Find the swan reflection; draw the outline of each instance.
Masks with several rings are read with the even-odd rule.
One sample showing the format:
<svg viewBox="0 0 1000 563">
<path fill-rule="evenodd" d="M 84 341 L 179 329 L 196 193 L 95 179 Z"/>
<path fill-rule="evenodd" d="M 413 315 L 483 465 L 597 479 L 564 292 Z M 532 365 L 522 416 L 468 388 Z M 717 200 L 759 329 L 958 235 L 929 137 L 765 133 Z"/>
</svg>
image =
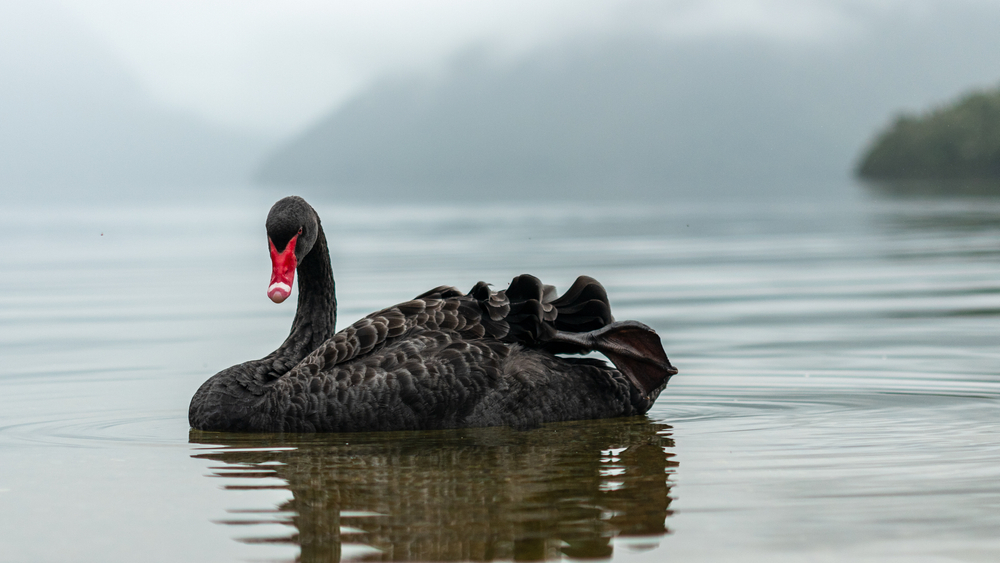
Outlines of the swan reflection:
<svg viewBox="0 0 1000 563">
<path fill-rule="evenodd" d="M 193 457 L 223 462 L 210 476 L 227 478 L 226 489 L 285 488 L 293 497 L 278 507 L 233 511 L 243 518 L 259 512 L 260 520 L 233 520 L 220 523 L 240 526 L 240 541 L 292 543 L 301 547 L 299 560 L 308 562 L 356 559 L 376 561 L 544 560 L 562 558 L 608 558 L 613 554 L 612 538 L 623 537 L 636 547 L 653 547 L 667 531 L 664 519 L 670 515 L 670 474 L 676 466 L 668 426 L 641 417 L 553 424 L 529 431 L 494 428 L 425 432 L 296 435 L 228 434 L 191 430 L 190 442 L 209 446 L 199 448 Z M 292 525 L 296 531 L 285 538 L 254 534 L 254 523 Z"/>
</svg>

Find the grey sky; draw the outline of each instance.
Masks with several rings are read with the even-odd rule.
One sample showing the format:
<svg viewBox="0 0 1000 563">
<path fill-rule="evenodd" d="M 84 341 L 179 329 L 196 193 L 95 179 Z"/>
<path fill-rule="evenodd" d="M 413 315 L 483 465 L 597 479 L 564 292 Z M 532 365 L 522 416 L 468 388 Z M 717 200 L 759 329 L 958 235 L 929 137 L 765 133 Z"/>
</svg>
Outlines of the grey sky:
<svg viewBox="0 0 1000 563">
<path fill-rule="evenodd" d="M 340 2 L 312 0 L 0 0 L 0 187 L 20 193 L 29 185 L 187 186 L 245 182 L 292 148 L 302 149 L 278 169 L 320 170 L 299 159 L 311 154 L 328 165 L 350 154 L 358 182 L 413 180 L 421 175 L 431 184 L 480 181 L 492 165 L 519 175 L 537 169 L 495 147 L 520 147 L 561 180 L 633 177 L 638 155 L 655 150 L 659 156 L 642 164 L 649 181 L 715 181 L 709 172 L 730 171 L 739 179 L 754 169 L 806 176 L 847 175 L 864 144 L 900 110 L 922 111 L 971 89 L 995 85 L 1000 75 L 1000 2 L 983 0 L 767 0 L 473 1 L 435 0 Z M 472 147 L 492 147 L 466 157 L 464 177 L 449 167 L 455 155 Z M 396 176 L 379 180 L 386 155 L 397 157 Z M 322 138 L 343 148 L 308 144 Z M 420 152 L 433 144 L 441 154 Z M 600 174 L 585 171 L 603 162 Z"/>
<path fill-rule="evenodd" d="M 321 0 L 262 1 L 246 0 L 56 0 L 133 71 L 140 84 L 157 100 L 219 123 L 277 136 L 292 133 L 326 113 L 385 74 L 434 71 L 470 45 L 485 45 L 496 58 L 513 58 L 572 36 L 643 31 L 681 40 L 694 37 L 754 35 L 809 49 L 836 49 L 865 38 L 872 30 L 868 23 L 889 13 L 900 18 L 933 18 L 935 1 L 764 0 L 630 1 L 585 2 L 569 0 L 541 2 L 526 0 L 486 1 L 427 0 L 354 2 Z"/>
</svg>

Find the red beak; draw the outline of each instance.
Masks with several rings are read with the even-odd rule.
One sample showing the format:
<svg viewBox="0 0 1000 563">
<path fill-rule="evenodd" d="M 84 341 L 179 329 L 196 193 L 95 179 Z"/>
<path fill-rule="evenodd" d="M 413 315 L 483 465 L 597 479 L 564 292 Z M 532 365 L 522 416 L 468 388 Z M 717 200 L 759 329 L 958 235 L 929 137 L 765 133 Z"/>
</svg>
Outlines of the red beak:
<svg viewBox="0 0 1000 563">
<path fill-rule="evenodd" d="M 290 295 L 297 263 L 294 251 L 298 235 L 294 235 L 289 241 L 286 247 L 282 252 L 278 252 L 273 242 L 269 239 L 270 255 L 272 263 L 272 276 L 267 292 L 268 297 L 275 303 L 281 303 Z"/>
</svg>

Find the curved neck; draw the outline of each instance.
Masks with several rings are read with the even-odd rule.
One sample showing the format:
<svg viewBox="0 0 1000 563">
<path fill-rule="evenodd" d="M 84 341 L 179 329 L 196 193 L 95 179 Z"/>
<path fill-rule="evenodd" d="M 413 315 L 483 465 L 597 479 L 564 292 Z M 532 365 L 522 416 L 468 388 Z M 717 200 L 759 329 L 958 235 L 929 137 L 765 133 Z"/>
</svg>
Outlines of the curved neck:
<svg viewBox="0 0 1000 563">
<path fill-rule="evenodd" d="M 311 250 L 297 266 L 299 292 L 296 315 L 289 335 L 283 343 L 269 358 L 273 360 L 269 375 L 273 377 L 279 377 L 297 364 L 320 345 L 335 334 L 336 306 L 335 285 L 326 237 L 320 224 L 317 238 Z"/>
</svg>

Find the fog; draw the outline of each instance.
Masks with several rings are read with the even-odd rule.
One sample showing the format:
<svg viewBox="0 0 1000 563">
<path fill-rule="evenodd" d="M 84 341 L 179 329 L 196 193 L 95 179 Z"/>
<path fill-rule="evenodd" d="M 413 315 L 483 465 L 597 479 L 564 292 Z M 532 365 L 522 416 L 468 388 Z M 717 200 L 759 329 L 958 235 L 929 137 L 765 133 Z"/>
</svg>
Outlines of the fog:
<svg viewBox="0 0 1000 563">
<path fill-rule="evenodd" d="M 198 2 L 16 2 L 0 0 L 0 185 L 9 198 L 28 191 L 67 193 L 185 193 L 220 186 L 272 185 L 278 191 L 303 186 L 333 194 L 477 195 L 486 192 L 561 195 L 755 190 L 774 185 L 823 187 L 847 180 L 864 145 L 900 111 L 921 111 L 972 88 L 993 86 L 1000 78 L 1000 5 L 987 2 L 620 2 L 544 5 L 485 3 L 477 8 L 451 2 L 377 3 L 365 7 L 300 1 L 280 8 L 268 3 Z"/>
<path fill-rule="evenodd" d="M 41 190 L 47 192 L 119 190 L 137 191 L 156 187 L 229 183 L 244 180 L 268 144 L 258 135 L 215 126 L 190 112 L 156 103 L 132 74 L 97 38 L 87 33 L 65 10 L 54 4 L 5 2 L 0 5 L 0 75 L 0 183 L 8 194 Z"/>
</svg>

